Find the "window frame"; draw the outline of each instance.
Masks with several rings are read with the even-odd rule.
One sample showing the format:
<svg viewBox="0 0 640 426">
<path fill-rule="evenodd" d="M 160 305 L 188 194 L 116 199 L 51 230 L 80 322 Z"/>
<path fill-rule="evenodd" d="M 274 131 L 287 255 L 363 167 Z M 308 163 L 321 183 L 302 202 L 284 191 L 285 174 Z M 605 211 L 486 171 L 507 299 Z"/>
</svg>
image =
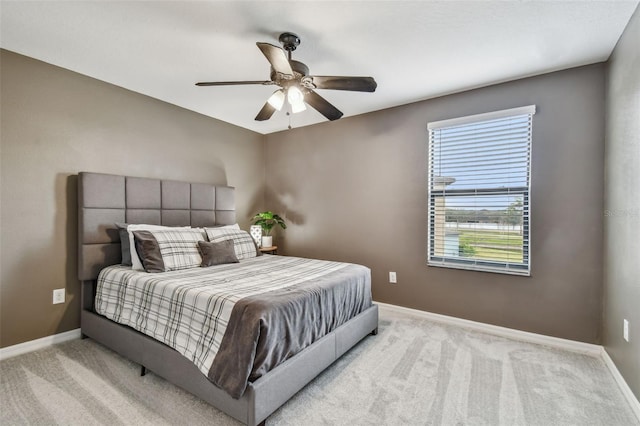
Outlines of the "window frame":
<svg viewBox="0 0 640 426">
<path fill-rule="evenodd" d="M 514 275 L 531 276 L 531 175 L 533 128 L 533 117 L 536 111 L 535 105 L 521 107 L 431 122 L 427 124 L 428 136 L 428 176 L 427 193 L 428 197 L 427 222 L 428 233 L 427 244 L 427 266 L 470 270 Z M 442 185 L 442 182 L 433 182 L 434 178 L 439 177 L 434 175 L 434 161 L 433 156 L 436 150 L 431 146 L 434 142 L 434 131 L 441 129 L 467 125 L 505 118 L 524 116 L 529 115 L 527 150 L 526 157 L 527 163 L 526 186 L 514 186 L 499 188 L 484 188 L 479 186 L 472 189 L 435 189 L 433 185 Z M 485 259 L 476 259 L 472 260 L 459 256 L 435 255 L 436 226 L 437 218 L 435 203 L 438 195 L 442 197 L 451 196 L 468 196 L 471 190 L 474 195 L 500 195 L 508 196 L 520 194 L 522 196 L 523 214 L 521 227 L 523 235 L 523 263 L 519 263 L 492 261 Z"/>
</svg>

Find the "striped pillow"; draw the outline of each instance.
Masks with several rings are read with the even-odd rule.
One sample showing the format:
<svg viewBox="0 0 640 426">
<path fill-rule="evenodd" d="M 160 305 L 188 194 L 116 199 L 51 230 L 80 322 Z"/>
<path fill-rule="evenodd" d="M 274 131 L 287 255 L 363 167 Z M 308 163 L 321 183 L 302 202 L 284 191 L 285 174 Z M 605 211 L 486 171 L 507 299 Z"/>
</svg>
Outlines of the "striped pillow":
<svg viewBox="0 0 640 426">
<path fill-rule="evenodd" d="M 214 242 L 216 243 L 227 240 L 233 240 L 236 257 L 241 260 L 255 257 L 259 255 L 255 242 L 248 232 L 239 229 L 219 228 L 205 228 L 207 236 L 210 242 Z"/>
<path fill-rule="evenodd" d="M 141 260 L 137 253 L 134 238 L 133 231 L 156 230 L 162 230 L 167 229 L 171 230 L 180 229 L 191 229 L 191 226 L 175 227 L 163 226 L 159 225 L 139 224 L 115 223 L 116 227 L 119 229 L 121 241 L 122 257 L 122 265 L 131 266 L 135 270 L 145 270 Z"/>
<path fill-rule="evenodd" d="M 202 259 L 198 246 L 198 241 L 206 241 L 202 232 L 196 229 L 177 229 L 173 230 L 147 230 L 156 238 L 165 267 L 165 271 L 171 271 L 201 267 Z"/>
</svg>

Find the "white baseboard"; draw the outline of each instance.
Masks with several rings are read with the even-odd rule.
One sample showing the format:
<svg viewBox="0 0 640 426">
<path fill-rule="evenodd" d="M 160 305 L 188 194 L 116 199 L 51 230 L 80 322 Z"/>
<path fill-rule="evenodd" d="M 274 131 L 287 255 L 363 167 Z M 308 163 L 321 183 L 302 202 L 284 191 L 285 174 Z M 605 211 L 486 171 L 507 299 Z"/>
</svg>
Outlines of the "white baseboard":
<svg viewBox="0 0 640 426">
<path fill-rule="evenodd" d="M 601 358 L 611 373 L 613 377 L 637 418 L 640 422 L 640 403 L 631 390 L 603 346 L 538 334 L 469 320 L 389 304 L 376 302 L 380 307 L 419 316 L 432 321 L 471 329 L 489 334 L 566 350 L 592 356 L 597 358 Z"/>
<path fill-rule="evenodd" d="M 22 343 L 0 349 L 0 360 L 2 360 L 26 353 L 30 352 L 63 342 L 80 338 L 81 334 L 80 328 L 53 335 Z"/>
<path fill-rule="evenodd" d="M 464 319 L 393 305 L 379 302 L 375 302 L 379 306 L 420 316 L 433 321 L 454 325 L 490 334 L 513 339 L 571 351 L 589 355 L 596 357 L 601 356 L 602 346 L 528 332 Z"/>
<path fill-rule="evenodd" d="M 630 388 L 606 350 L 602 346 L 601 356 L 618 385 L 628 402 L 632 410 L 640 422 L 640 403 Z"/>
</svg>

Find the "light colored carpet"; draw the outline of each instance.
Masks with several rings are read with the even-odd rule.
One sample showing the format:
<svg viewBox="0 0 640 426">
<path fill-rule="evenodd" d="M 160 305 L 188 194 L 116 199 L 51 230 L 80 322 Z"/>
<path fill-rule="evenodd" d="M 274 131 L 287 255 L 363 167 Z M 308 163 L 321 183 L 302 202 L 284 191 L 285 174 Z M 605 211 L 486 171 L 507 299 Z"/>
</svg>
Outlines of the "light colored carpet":
<svg viewBox="0 0 640 426">
<path fill-rule="evenodd" d="M 601 359 L 503 338 L 429 321 L 413 315 L 380 308 L 380 334 L 369 336 L 267 419 L 267 425 L 634 425 L 640 425 Z M 140 378 L 139 367 L 87 338 L 69 342 L 1 362 L 0 424 L 129 425 L 238 425 L 236 421 L 151 373 Z"/>
</svg>

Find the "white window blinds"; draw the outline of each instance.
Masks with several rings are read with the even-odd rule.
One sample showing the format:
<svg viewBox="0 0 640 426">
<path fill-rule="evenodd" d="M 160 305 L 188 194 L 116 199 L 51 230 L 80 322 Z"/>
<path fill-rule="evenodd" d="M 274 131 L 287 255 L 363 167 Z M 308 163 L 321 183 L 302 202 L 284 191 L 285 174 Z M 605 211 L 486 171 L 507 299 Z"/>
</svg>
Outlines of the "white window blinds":
<svg viewBox="0 0 640 426">
<path fill-rule="evenodd" d="M 519 108 L 429 123 L 429 218 L 428 265 L 528 275 L 530 271 L 530 169 L 532 122 L 535 106 Z"/>
</svg>

